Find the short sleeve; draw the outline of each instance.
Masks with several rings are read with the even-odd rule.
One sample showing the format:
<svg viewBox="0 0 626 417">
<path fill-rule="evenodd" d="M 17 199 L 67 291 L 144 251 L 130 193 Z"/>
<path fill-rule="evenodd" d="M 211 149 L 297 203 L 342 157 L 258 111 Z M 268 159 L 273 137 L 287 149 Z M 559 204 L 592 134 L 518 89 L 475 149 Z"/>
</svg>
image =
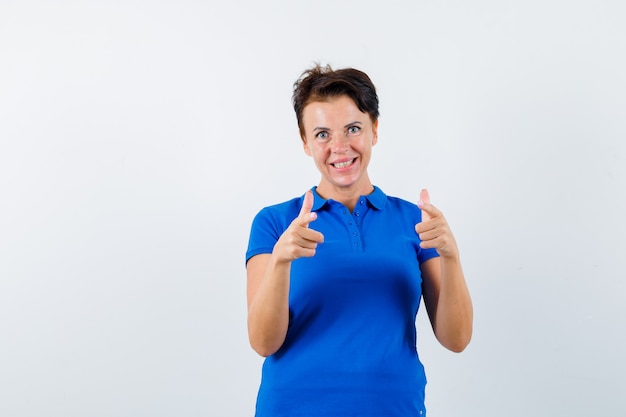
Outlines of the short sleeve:
<svg viewBox="0 0 626 417">
<path fill-rule="evenodd" d="M 247 263 L 249 259 L 258 254 L 271 253 L 277 241 L 290 224 L 292 220 L 296 218 L 299 212 L 301 198 L 297 198 L 287 202 L 276 205 L 263 208 L 255 217 L 252 222 L 248 246 L 245 261 Z"/>
</svg>

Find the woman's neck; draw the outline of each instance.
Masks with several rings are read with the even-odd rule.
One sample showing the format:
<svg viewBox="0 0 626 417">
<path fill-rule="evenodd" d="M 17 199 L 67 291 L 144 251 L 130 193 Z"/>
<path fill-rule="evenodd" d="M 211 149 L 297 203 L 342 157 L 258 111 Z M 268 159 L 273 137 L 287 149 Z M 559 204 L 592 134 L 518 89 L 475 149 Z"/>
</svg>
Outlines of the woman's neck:
<svg viewBox="0 0 626 417">
<path fill-rule="evenodd" d="M 373 185 L 368 180 L 368 182 L 358 186 L 348 187 L 339 187 L 322 181 L 318 186 L 316 190 L 321 197 L 325 199 L 331 199 L 340 202 L 352 212 L 353 211 L 361 196 L 367 195 L 372 193 L 374 189 Z"/>
</svg>

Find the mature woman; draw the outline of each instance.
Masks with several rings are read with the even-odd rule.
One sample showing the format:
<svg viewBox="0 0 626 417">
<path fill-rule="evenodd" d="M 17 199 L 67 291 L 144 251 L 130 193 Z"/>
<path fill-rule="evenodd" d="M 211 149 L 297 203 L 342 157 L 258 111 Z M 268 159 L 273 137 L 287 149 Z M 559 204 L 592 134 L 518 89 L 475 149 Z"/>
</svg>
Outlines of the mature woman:
<svg viewBox="0 0 626 417">
<path fill-rule="evenodd" d="M 317 66 L 304 72 L 294 86 L 293 101 L 305 153 L 312 158 L 321 175 L 320 184 L 299 197 L 261 210 L 253 221 L 247 254 L 248 329 L 251 347 L 265 358 L 256 411 L 256 417 L 424 416 L 425 372 L 417 354 L 415 321 L 422 296 L 436 337 L 443 346 L 455 352 L 464 350 L 472 335 L 472 305 L 462 270 L 455 240 L 442 213 L 429 202 L 428 193 L 424 190 L 417 205 L 399 198 L 388 196 L 371 182 L 367 170 L 373 147 L 378 141 L 378 99 L 374 85 L 365 73 L 351 68 L 337 70 Z"/>
</svg>

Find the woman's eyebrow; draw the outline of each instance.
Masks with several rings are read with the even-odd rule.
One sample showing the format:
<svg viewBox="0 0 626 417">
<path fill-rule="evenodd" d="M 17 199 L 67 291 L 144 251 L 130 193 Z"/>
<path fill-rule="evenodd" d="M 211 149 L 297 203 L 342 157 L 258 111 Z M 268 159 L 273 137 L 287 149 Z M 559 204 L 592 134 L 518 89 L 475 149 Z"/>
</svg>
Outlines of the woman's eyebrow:
<svg viewBox="0 0 626 417">
<path fill-rule="evenodd" d="M 311 131 L 315 132 L 321 130 L 329 130 L 331 129 L 326 127 L 320 126 L 318 127 L 316 127 Z"/>
<path fill-rule="evenodd" d="M 344 128 L 347 128 L 351 126 L 358 125 L 363 125 L 363 123 L 359 121 L 354 121 L 350 123 L 349 123 L 344 126 Z"/>
</svg>

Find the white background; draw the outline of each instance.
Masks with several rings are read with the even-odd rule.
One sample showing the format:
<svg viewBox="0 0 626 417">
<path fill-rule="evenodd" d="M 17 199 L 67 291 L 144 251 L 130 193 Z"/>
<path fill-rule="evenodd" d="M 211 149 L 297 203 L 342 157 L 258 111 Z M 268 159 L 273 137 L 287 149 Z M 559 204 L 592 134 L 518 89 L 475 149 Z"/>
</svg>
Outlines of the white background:
<svg viewBox="0 0 626 417">
<path fill-rule="evenodd" d="M 448 352 L 437 344 L 423 314 L 418 320 L 419 348 L 428 373 L 427 404 L 430 416 L 623 416 L 626 409 L 625 263 L 626 203 L 626 7 L 622 1 L 581 0 L 373 1 L 68 1 L 44 2 L 0 0 L 0 416 L 252 416 L 262 362 L 247 343 L 244 256 L 252 216 L 264 206 L 298 196 L 320 180 L 311 160 L 303 154 L 290 100 L 292 83 L 315 61 L 339 67 L 354 66 L 367 72 L 378 86 L 381 103 L 380 136 L 369 171 L 374 183 L 388 193 L 416 201 L 421 188 L 428 187 L 434 204 L 444 211 L 456 234 L 475 306 L 474 342 L 461 355 Z"/>
</svg>

